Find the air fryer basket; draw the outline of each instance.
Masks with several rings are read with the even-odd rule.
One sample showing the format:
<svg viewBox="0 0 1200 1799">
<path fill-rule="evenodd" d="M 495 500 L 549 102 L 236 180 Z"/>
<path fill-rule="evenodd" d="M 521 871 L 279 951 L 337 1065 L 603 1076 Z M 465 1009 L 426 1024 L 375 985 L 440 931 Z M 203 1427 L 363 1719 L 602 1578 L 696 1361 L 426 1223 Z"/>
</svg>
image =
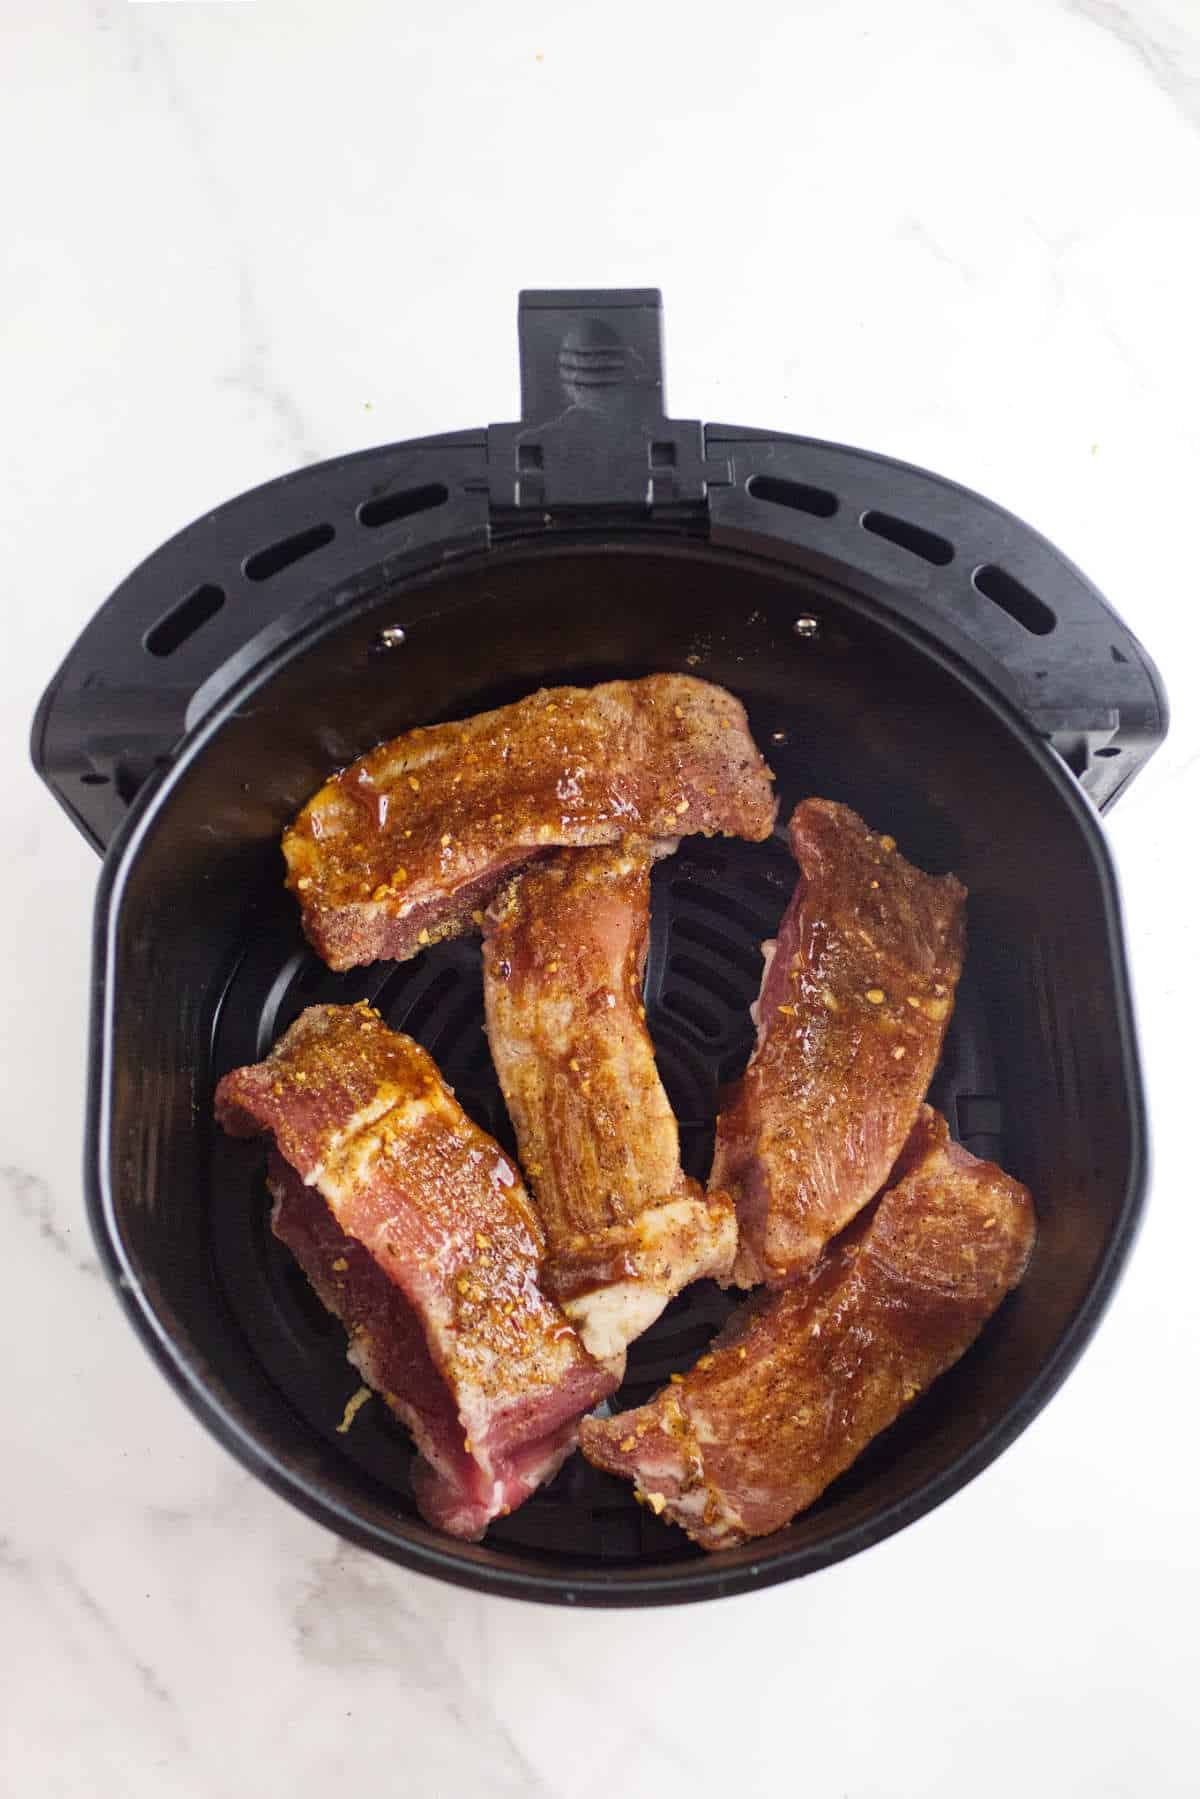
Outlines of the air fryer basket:
<svg viewBox="0 0 1200 1799">
<path fill-rule="evenodd" d="M 1124 1259 L 1142 1200 L 1145 1154 L 1142 1107 L 1113 873 L 1092 801 L 1114 799 L 1166 730 L 1161 687 L 1142 649 L 1071 566 L 1014 519 L 934 477 L 832 446 L 667 421 L 661 414 L 657 295 L 552 295 L 522 298 L 524 424 L 344 458 L 236 500 L 158 551 L 97 617 L 47 693 L 35 729 L 35 758 L 49 785 L 107 855 L 98 906 L 87 1181 L 98 1242 L 130 1314 L 167 1373 L 211 1428 L 273 1487 L 344 1534 L 411 1566 L 497 1592 L 581 1603 L 648 1603 L 723 1594 L 808 1571 L 876 1540 L 932 1506 L 989 1461 L 1046 1401 L 1090 1335 Z M 511 1143 L 483 1033 L 478 944 L 447 943 L 412 961 L 333 975 L 306 949 L 280 878 L 279 828 L 333 766 L 410 725 L 468 714 L 559 679 L 583 683 L 662 669 L 689 670 L 737 691 L 779 780 L 782 818 L 806 792 L 845 799 L 932 871 L 956 870 L 970 887 L 968 963 L 934 1098 L 969 1149 L 1000 1160 L 1034 1189 L 1042 1228 L 1031 1272 L 969 1355 L 797 1523 L 770 1539 L 707 1558 L 580 1459 L 477 1546 L 453 1543 L 422 1524 L 410 1500 L 408 1437 L 375 1402 L 339 1435 L 343 1404 L 356 1385 L 341 1336 L 269 1230 L 261 1154 L 213 1129 L 211 1090 L 226 1068 L 258 1058 L 305 1004 L 366 997 L 430 1048 L 473 1116 Z M 795 875 L 782 832 L 767 846 L 691 840 L 656 871 L 647 1009 L 691 1173 L 706 1173 L 718 1087 L 745 1065 L 762 939 L 772 933 Z M 633 1351 L 620 1403 L 635 1403 L 700 1352 L 732 1302 L 707 1282 L 686 1291 Z"/>
</svg>

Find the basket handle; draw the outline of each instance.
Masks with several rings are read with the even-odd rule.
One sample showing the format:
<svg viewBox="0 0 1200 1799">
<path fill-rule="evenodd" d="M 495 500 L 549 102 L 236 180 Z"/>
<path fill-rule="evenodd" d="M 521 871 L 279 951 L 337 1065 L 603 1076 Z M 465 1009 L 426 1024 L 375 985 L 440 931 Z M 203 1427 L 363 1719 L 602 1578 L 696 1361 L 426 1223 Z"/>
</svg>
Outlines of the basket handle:
<svg viewBox="0 0 1200 1799">
<path fill-rule="evenodd" d="M 1099 806 L 1112 804 L 1166 734 L 1167 708 L 1161 679 L 1142 646 L 1074 565 L 1012 514 L 929 472 L 834 444 L 665 416 L 661 295 L 654 289 L 524 291 L 519 309 L 522 421 L 365 451 L 285 475 L 210 512 L 154 553 L 114 593 L 83 632 L 44 695 L 32 729 L 34 766 L 89 842 L 101 850 L 186 732 L 250 669 L 317 620 L 370 601 L 403 579 L 515 536 L 646 528 L 694 534 L 789 565 L 850 590 L 914 626 L 994 687 L 1061 755 Z"/>
</svg>

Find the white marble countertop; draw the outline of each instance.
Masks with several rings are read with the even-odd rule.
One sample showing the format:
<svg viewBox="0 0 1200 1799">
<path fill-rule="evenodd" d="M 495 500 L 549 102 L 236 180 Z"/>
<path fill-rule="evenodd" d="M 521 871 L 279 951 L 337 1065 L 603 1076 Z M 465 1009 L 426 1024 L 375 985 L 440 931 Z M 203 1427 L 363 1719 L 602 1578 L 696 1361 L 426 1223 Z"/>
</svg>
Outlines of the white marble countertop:
<svg viewBox="0 0 1200 1799">
<path fill-rule="evenodd" d="M 47 0 L 4 9 L 3 533 L 7 594 L 3 682 L 6 993 L 0 1123 L 5 1288 L 0 1788 L 8 1793 L 91 1796 L 609 1794 L 888 1796 L 1168 1795 L 1196 1790 L 1198 1208 L 1191 1112 L 1200 973 L 1194 873 L 1200 797 L 1197 336 L 1200 223 L 1200 15 L 1195 0 L 760 0 L 759 6 L 447 2 L 432 8 L 317 0 L 185 5 Z M 26 731 L 39 692 L 89 614 L 142 554 L 208 506 L 296 464 L 377 442 L 516 415 L 515 293 L 522 284 L 663 286 L 672 410 L 858 442 L 952 474 L 1024 515 L 1082 563 L 1159 659 L 1175 705 L 1172 737 L 1110 821 L 1124 888 L 1155 1134 L 1152 1206 L 1133 1264 L 1097 1340 L 1061 1394 L 1000 1462 L 940 1511 L 851 1563 L 767 1593 L 674 1613 L 568 1614 L 460 1593 L 350 1550 L 256 1485 L 194 1422 L 144 1355 L 98 1272 L 83 1216 L 79 1173 L 91 900 L 98 864 L 28 771 Z"/>
</svg>

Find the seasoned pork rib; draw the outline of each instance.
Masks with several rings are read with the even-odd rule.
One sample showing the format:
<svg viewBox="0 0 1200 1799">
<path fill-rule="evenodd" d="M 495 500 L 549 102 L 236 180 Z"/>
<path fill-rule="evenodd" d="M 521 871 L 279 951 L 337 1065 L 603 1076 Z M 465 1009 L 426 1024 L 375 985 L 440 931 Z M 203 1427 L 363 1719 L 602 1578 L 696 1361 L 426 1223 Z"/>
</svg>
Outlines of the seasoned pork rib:
<svg viewBox="0 0 1200 1799">
<path fill-rule="evenodd" d="M 755 1012 L 758 1040 L 750 1065 L 726 1098 L 718 1122 L 711 1186 L 736 1200 L 740 1237 L 733 1278 L 741 1286 L 785 1281 L 814 1265 L 824 1245 L 879 1191 L 908 1136 L 939 1057 L 961 967 L 965 891 L 954 877 L 930 878 L 904 860 L 890 835 L 876 835 L 846 806 L 812 798 L 797 805 L 789 824 L 792 849 L 803 873 L 774 941 L 763 946 L 766 963 Z"/>
<path fill-rule="evenodd" d="M 664 674 L 588 688 L 544 689 L 510 706 L 462 721 L 418 729 L 372 751 L 325 783 L 283 836 L 288 886 L 299 897 L 305 931 L 318 953 L 336 970 L 383 958 L 404 959 L 429 943 L 470 931 L 508 873 L 556 845 L 615 843 L 631 832 L 649 838 L 725 833 L 762 841 L 771 833 L 775 814 L 770 775 L 749 734 L 744 708 L 728 692 L 694 678 Z"/>
<path fill-rule="evenodd" d="M 527 1459 L 505 1457 L 502 1469 L 487 1468 L 465 1448 L 464 1431 L 451 1392 L 431 1358 L 419 1317 L 399 1287 L 365 1246 L 343 1232 L 324 1198 L 273 1151 L 270 1156 L 268 1186 L 274 1201 L 272 1224 L 275 1235 L 291 1250 L 323 1304 L 347 1328 L 349 1361 L 412 1433 L 420 1453 L 413 1469 L 414 1488 L 425 1519 L 454 1535 L 476 1539 L 497 1511 L 511 1511 L 539 1485 L 553 1476 L 576 1441 L 577 1423 L 573 1416 L 559 1430 L 534 1444 Z"/>
<path fill-rule="evenodd" d="M 728 1276 L 736 1244 L 736 1217 L 725 1195 L 709 1198 L 680 1170 L 678 1128 L 656 1067 L 641 998 L 649 932 L 651 846 L 630 839 L 621 847 L 560 851 L 516 878 L 497 898 L 484 919 L 484 987 L 489 1043 L 518 1141 L 519 1153 L 547 1231 L 549 1255 L 542 1272 L 543 1288 L 560 1302 L 590 1351 L 619 1372 L 627 1344 L 650 1325 L 673 1295 L 700 1276 Z"/>
<path fill-rule="evenodd" d="M 818 1267 L 791 1287 L 754 1297 L 739 1308 L 716 1343 L 691 1372 L 636 1410 L 581 1425 L 581 1448 L 594 1465 L 635 1480 L 638 1496 L 710 1551 L 776 1530 L 809 1505 L 912 1400 L 964 1353 L 1007 1292 L 1021 1279 L 1032 1249 L 1036 1223 L 1028 1191 L 993 1164 L 978 1161 L 951 1141 L 943 1119 L 924 1106 L 887 1192 L 829 1251 Z"/>
<path fill-rule="evenodd" d="M 217 1120 L 233 1135 L 271 1134 L 279 1154 L 271 1166 L 277 1233 L 294 1247 L 322 1299 L 352 1332 L 351 1360 L 414 1430 L 425 1461 L 414 1482 L 418 1503 L 430 1522 L 474 1538 L 554 1471 L 574 1444 L 578 1417 L 613 1390 L 615 1382 L 585 1352 L 575 1332 L 537 1284 L 545 1237 L 518 1173 L 497 1145 L 462 1113 L 429 1056 L 409 1038 L 389 1030 L 368 1006 L 309 1008 L 263 1062 L 225 1075 L 216 1092 Z"/>
</svg>

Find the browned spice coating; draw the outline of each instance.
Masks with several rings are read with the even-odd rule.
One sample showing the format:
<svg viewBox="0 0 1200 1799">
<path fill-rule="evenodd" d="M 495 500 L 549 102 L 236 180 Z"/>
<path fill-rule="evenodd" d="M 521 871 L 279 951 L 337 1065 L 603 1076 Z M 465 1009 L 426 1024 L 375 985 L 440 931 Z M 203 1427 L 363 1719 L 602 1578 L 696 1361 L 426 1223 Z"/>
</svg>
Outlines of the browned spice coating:
<svg viewBox="0 0 1200 1799">
<path fill-rule="evenodd" d="M 680 1169 L 678 1127 L 658 1073 L 642 1000 L 642 982 L 649 934 L 651 845 L 630 838 L 622 846 L 560 851 L 527 869 L 501 892 L 485 918 L 484 985 L 489 1041 L 521 1155 L 549 1240 L 542 1284 L 565 1306 L 593 1353 L 613 1357 L 651 1322 L 672 1295 L 696 1277 L 728 1274 L 736 1242 L 735 1218 L 728 1198 L 705 1195 Z M 636 1288 L 597 1305 L 597 1291 L 626 1281 Z"/>
<path fill-rule="evenodd" d="M 389 1030 L 371 1007 L 314 1006 L 302 1014 L 264 1062 L 228 1073 L 217 1087 L 217 1120 L 234 1135 L 272 1134 L 281 1155 L 309 1185 L 318 1187 L 341 1230 L 363 1246 L 418 1314 L 434 1362 L 449 1387 L 468 1439 L 494 1463 L 527 1438 L 544 1436 L 612 1390 L 613 1381 L 589 1359 L 571 1326 L 537 1283 L 545 1236 L 514 1164 L 462 1111 L 428 1054 L 410 1038 Z"/>
<path fill-rule="evenodd" d="M 792 1286 L 748 1300 L 693 1371 L 667 1385 L 647 1405 L 608 1419 L 585 1419 L 579 1437 L 584 1454 L 597 1466 L 635 1480 L 639 1497 L 682 1527 L 706 1549 L 716 1550 L 774 1531 L 808 1506 L 896 1416 L 964 1353 L 1004 1296 L 1022 1277 L 1032 1249 L 1036 1226 L 1029 1191 L 993 1164 L 978 1161 L 950 1141 L 945 1121 L 923 1106 L 890 1189 L 830 1250 L 815 1270 Z"/>
<path fill-rule="evenodd" d="M 814 1264 L 825 1244 L 879 1191 L 911 1128 L 939 1057 L 962 965 L 964 890 L 954 877 L 930 877 L 906 861 L 888 834 L 875 834 L 849 807 L 810 798 L 797 806 L 788 825 L 802 875 L 769 954 L 756 1010 L 759 1040 L 747 1072 L 726 1096 L 718 1122 L 711 1186 L 734 1195 L 741 1239 L 733 1279 L 742 1286 L 785 1281 Z"/>
<path fill-rule="evenodd" d="M 380 958 L 404 959 L 433 942 L 478 928 L 484 908 L 508 873 L 556 845 L 613 844 L 632 832 L 648 839 L 723 833 L 761 840 L 769 835 L 776 816 L 769 771 L 751 739 L 742 705 L 724 690 L 691 677 L 662 674 L 590 688 L 546 688 L 514 704 L 466 720 L 419 729 L 380 746 L 331 778 L 302 810 L 283 838 L 288 886 L 300 901 L 305 932 L 329 965 L 340 970 Z"/>
</svg>

